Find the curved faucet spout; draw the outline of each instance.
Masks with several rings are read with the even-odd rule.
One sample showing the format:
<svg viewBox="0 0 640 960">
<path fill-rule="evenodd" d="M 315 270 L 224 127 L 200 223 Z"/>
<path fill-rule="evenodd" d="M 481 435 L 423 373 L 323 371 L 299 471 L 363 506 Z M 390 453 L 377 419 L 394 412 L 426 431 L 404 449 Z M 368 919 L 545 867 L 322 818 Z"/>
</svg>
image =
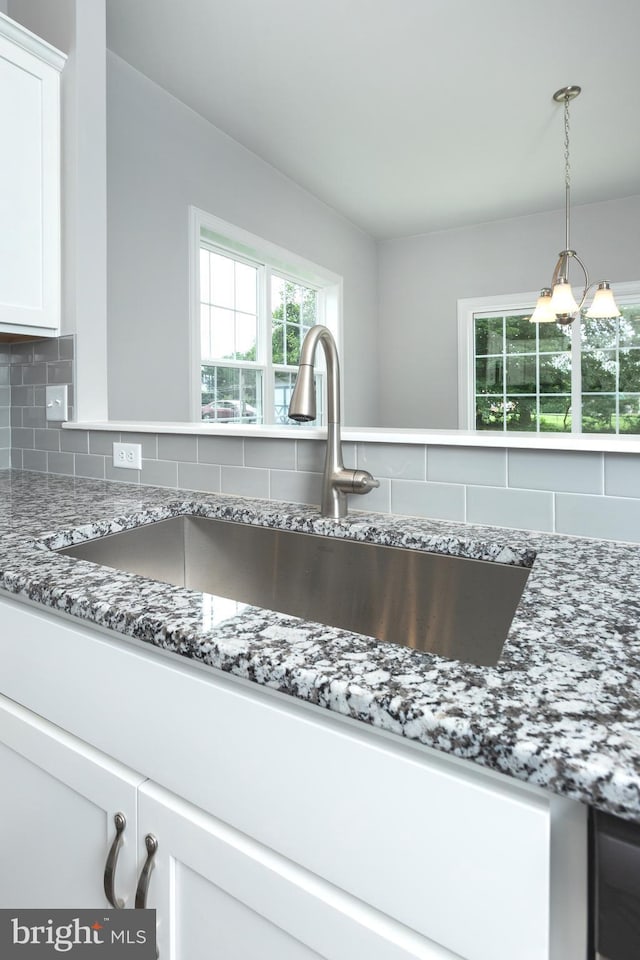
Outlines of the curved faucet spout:
<svg viewBox="0 0 640 960">
<path fill-rule="evenodd" d="M 327 444 L 323 479 L 321 515 L 336 518 L 344 517 L 347 513 L 347 494 L 364 494 L 379 486 L 379 482 L 367 471 L 344 468 L 340 430 L 340 385 L 338 351 L 332 333 L 325 325 L 317 324 L 309 329 L 302 346 L 298 374 L 289 408 L 289 417 L 300 422 L 307 422 L 316 419 L 316 401 L 314 381 L 314 363 L 317 346 L 321 344 L 325 355 L 327 374 Z"/>
<path fill-rule="evenodd" d="M 301 350 L 298 375 L 289 407 L 289 417 L 302 422 L 316 419 L 316 398 L 313 378 L 315 356 L 318 345 L 322 346 L 325 357 L 327 373 L 327 423 L 340 423 L 340 376 L 338 352 L 334 337 L 328 327 L 321 324 L 317 324 L 310 328 L 303 342 Z"/>
</svg>

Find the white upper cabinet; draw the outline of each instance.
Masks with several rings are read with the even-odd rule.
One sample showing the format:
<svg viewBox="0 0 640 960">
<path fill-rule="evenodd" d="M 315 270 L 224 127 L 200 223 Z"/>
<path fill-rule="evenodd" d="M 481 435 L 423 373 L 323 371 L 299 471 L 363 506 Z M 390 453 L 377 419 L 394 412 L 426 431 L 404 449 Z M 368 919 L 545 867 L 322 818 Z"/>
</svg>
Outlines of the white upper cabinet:
<svg viewBox="0 0 640 960">
<path fill-rule="evenodd" d="M 0 128 L 3 146 L 0 152 L 0 332 L 49 336 L 59 333 L 61 276 L 60 257 L 60 73 L 65 61 L 65 55 L 0 13 Z"/>
</svg>

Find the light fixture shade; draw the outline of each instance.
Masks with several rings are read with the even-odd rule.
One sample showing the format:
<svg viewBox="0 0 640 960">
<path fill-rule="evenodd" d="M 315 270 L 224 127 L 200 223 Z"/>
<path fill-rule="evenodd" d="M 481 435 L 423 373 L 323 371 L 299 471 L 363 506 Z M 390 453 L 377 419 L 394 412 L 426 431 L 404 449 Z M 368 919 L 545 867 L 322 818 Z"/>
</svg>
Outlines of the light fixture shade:
<svg viewBox="0 0 640 960">
<path fill-rule="evenodd" d="M 550 307 L 556 318 L 567 318 L 572 317 L 578 313 L 579 307 L 573 295 L 571 286 L 564 277 L 560 277 L 554 287 L 550 303 Z"/>
<path fill-rule="evenodd" d="M 537 301 L 536 307 L 530 318 L 530 322 L 537 323 L 556 322 L 556 317 L 555 313 L 551 308 L 551 288 L 543 288 Z"/>
<path fill-rule="evenodd" d="M 609 285 L 605 280 L 598 285 L 592 305 L 586 312 L 586 317 L 590 319 L 612 319 L 621 316 L 621 312 L 618 308 Z"/>
</svg>

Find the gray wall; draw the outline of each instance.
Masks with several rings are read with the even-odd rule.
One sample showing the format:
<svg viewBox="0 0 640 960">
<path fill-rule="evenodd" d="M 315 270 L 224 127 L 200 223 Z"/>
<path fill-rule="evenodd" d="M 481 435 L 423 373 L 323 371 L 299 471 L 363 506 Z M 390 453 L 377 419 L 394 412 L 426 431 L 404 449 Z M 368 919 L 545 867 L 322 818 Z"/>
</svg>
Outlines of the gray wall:
<svg viewBox="0 0 640 960">
<path fill-rule="evenodd" d="M 377 422 L 377 393 L 371 372 L 377 365 L 376 245 L 373 239 L 158 87 L 113 54 L 108 54 L 108 324 L 109 414 L 111 419 L 189 420 L 188 317 L 188 208 L 191 204 L 292 251 L 344 277 L 344 316 L 343 363 L 347 373 L 344 406 L 345 422 L 366 426 Z"/>
<path fill-rule="evenodd" d="M 379 243 L 379 325 L 381 426 L 438 428 L 457 427 L 457 299 L 533 291 L 549 284 L 558 251 L 564 246 L 564 212 L 558 211 L 523 218 L 493 222 L 465 228 Z M 631 281 L 640 279 L 640 196 L 572 208 L 572 242 L 595 280 Z"/>
</svg>

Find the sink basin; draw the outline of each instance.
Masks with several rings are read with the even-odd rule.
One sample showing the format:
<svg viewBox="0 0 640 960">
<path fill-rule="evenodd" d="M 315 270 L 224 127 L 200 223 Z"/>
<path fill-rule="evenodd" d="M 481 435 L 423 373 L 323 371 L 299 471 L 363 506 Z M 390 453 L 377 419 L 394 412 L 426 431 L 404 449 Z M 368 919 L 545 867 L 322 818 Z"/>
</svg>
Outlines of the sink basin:
<svg viewBox="0 0 640 960">
<path fill-rule="evenodd" d="M 483 665 L 496 665 L 529 573 L 528 568 L 249 525 L 223 520 L 184 516 L 154 523 L 61 549 L 60 553 L 177 585 L 254 605 L 451 658 Z"/>
</svg>

